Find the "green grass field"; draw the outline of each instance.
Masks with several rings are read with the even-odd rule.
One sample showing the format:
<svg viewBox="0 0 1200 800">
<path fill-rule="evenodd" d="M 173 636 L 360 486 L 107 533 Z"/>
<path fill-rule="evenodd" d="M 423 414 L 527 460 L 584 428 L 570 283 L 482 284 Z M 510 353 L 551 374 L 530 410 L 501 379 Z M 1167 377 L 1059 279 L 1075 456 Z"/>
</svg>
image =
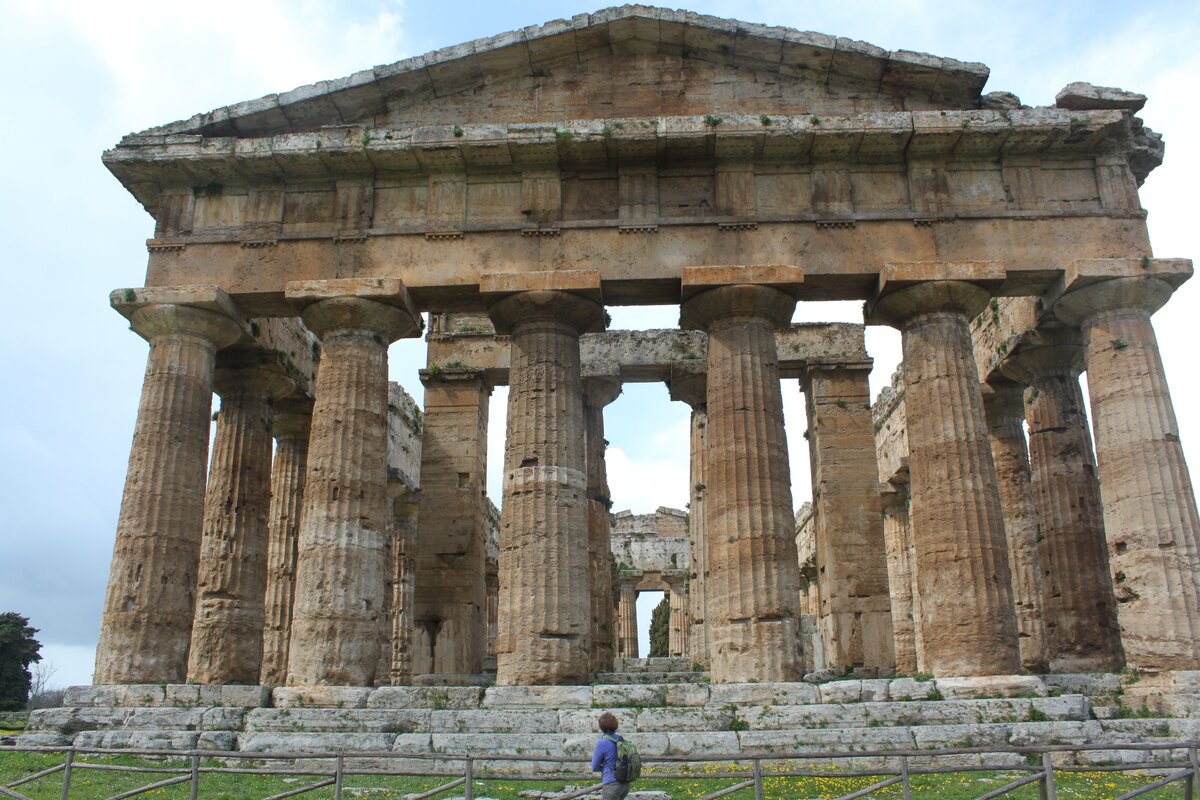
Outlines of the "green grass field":
<svg viewBox="0 0 1200 800">
<path fill-rule="evenodd" d="M 912 777 L 913 797 L 961 800 L 978 797 L 1024 774 L 1016 772 L 987 772 Z M 250 800 L 297 788 L 320 779 L 312 776 L 294 777 L 203 774 L 200 780 L 201 797 Z M 1058 797 L 1064 800 L 1107 800 L 1154 781 L 1159 777 L 1143 773 L 1057 773 Z M 868 777 L 843 778 L 833 773 L 824 778 L 764 778 L 764 797 L 773 800 L 797 800 L 838 797 L 874 784 L 879 779 Z M 71 798 L 104 798 L 170 777 L 162 774 L 146 774 L 76 769 L 72 777 Z M 402 798 L 407 794 L 425 791 L 447 782 L 449 778 L 415 778 L 376 776 L 348 776 L 344 783 L 344 798 Z M 655 790 L 667 792 L 674 800 L 693 800 L 735 783 L 736 779 L 707 777 L 702 769 L 686 779 L 660 779 L 646 773 L 634 788 L 639 791 Z M 46 754 L 0 752 L 0 786 L 63 762 L 62 757 Z M 521 790 L 558 791 L 564 782 L 536 782 L 496 779 L 474 781 L 474 797 L 517 800 Z M 35 800 L 59 800 L 63 778 L 60 772 L 14 789 Z M 114 765 L 186 768 L 186 762 L 152 762 L 119 756 L 85 760 Z M 153 800 L 180 799 L 190 796 L 187 783 L 140 794 Z M 1182 784 L 1174 784 L 1143 796 L 1156 800 L 1185 797 Z M 1017 800 L 1037 800 L 1039 793 L 1036 783 L 1006 795 Z M 873 793 L 871 797 L 898 798 L 903 795 L 898 785 Z M 332 787 L 301 796 L 311 798 L 333 798 Z M 753 800 L 751 788 L 729 795 L 734 800 Z M 446 791 L 441 797 L 462 796 L 462 787 Z M 204 766 L 219 766 L 215 761 Z"/>
</svg>

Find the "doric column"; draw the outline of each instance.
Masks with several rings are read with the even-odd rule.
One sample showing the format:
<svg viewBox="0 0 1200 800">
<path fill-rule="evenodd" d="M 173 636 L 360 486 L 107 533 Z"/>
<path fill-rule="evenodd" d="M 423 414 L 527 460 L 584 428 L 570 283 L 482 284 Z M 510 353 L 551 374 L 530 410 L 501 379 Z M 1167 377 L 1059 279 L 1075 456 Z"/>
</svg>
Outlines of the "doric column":
<svg viewBox="0 0 1200 800">
<path fill-rule="evenodd" d="M 497 641 L 497 684 L 524 685 L 587 683 L 591 621 L 583 409 L 578 336 L 603 327 L 603 307 L 587 298 L 558 291 L 527 291 L 507 296 L 491 306 L 489 313 L 499 333 L 512 335 L 503 505 L 501 512 L 499 571 L 501 613 Z"/>
<path fill-rule="evenodd" d="M 414 647 L 413 660 L 421 672 L 466 675 L 481 673 L 486 641 L 486 597 L 485 574 L 487 523 L 486 471 L 488 410 L 491 387 L 479 370 L 428 369 L 420 374 L 426 390 L 422 432 L 420 513 L 415 548 Z"/>
<path fill-rule="evenodd" d="M 388 680 L 389 685 L 411 685 L 413 677 L 412 657 L 414 586 L 413 550 L 418 523 L 419 497 L 406 487 L 401 491 L 398 486 L 392 504 L 392 547 L 391 584 L 392 590 L 389 625 L 390 654 Z"/>
<path fill-rule="evenodd" d="M 1172 288 L 1166 281 L 1148 276 L 1110 279 L 1073 290 L 1058 301 L 1054 309 L 1059 318 L 1082 327 L 1105 527 L 1112 570 L 1115 576 L 1118 617 L 1127 664 L 1138 669 L 1200 669 L 1200 529 L 1194 492 L 1179 437 L 1179 431 L 1150 316 L 1170 298 Z"/>
<path fill-rule="evenodd" d="M 303 323 L 322 340 L 321 360 L 316 375 L 314 409 L 298 545 L 296 589 L 287 684 L 371 686 L 375 681 L 382 641 L 384 596 L 390 565 L 387 560 L 388 506 L 387 473 L 387 346 L 394 339 L 419 333 L 421 323 L 398 281 L 385 279 L 345 288 L 332 280 L 328 289 L 308 284 L 289 285 L 287 296 L 305 306 L 302 315 Z M 381 299 L 346 296 L 358 291 Z"/>
<path fill-rule="evenodd" d="M 618 570 L 617 579 L 619 595 L 617 612 L 618 618 L 617 637 L 618 655 L 622 658 L 639 658 L 639 648 L 637 622 L 637 587 L 644 574 L 641 570 Z"/>
<path fill-rule="evenodd" d="M 498 570 L 489 568 L 485 576 L 487 591 L 487 638 L 486 655 L 494 660 L 496 652 L 496 637 L 498 632 L 499 606 L 499 587 Z M 611 586 L 605 594 L 606 599 L 611 597 Z"/>
<path fill-rule="evenodd" d="M 691 407 L 690 426 L 689 495 L 688 530 L 690 567 L 687 616 L 690 630 L 687 635 L 688 655 L 692 662 L 708 670 L 710 663 L 705 605 L 706 601 L 705 585 L 708 568 L 708 552 L 707 548 L 705 455 L 707 426 L 707 372 L 686 368 L 681 365 L 672 365 L 669 393 L 672 400 L 685 402 Z"/>
<path fill-rule="evenodd" d="M 908 520 L 908 502 L 907 487 L 888 486 L 881 494 L 883 523 L 883 531 L 889 584 L 896 673 L 902 675 L 910 675 L 918 671 L 916 651 L 915 618 L 910 534 Z"/>
<path fill-rule="evenodd" d="M 990 293 L 976 284 L 958 280 L 934 280 L 906 284 L 876 299 L 872 317 L 902 329 L 911 488 L 910 518 L 921 607 L 926 669 L 941 677 L 1016 673 L 1020 666 L 1007 546 L 994 463 L 989 443 L 980 384 L 972 350 L 969 321 L 986 306 Z"/>
<path fill-rule="evenodd" d="M 800 384 L 806 400 L 813 493 L 817 568 L 820 576 L 821 624 L 827 667 L 840 670 L 854 667 L 893 668 L 895 657 L 880 495 L 870 403 L 869 360 L 860 368 L 810 366 L 801 373 Z"/>
<path fill-rule="evenodd" d="M 1018 631 L 1021 664 L 1023 671 L 1036 674 L 1047 672 L 1046 643 L 1046 625 L 1053 621 L 1044 617 L 1042 595 L 1042 568 L 1038 553 L 1040 534 L 1030 475 L 1030 463 L 1022 424 L 1025 417 L 1022 385 L 1000 379 L 982 386 L 990 442 L 998 479 L 1011 570 L 1013 599 Z"/>
<path fill-rule="evenodd" d="M 267 581 L 264 603 L 263 653 L 260 684 L 272 687 L 283 686 L 286 681 L 292 610 L 295 593 L 295 576 L 298 534 L 311 420 L 311 402 L 306 401 L 303 405 L 278 407 L 271 421 L 276 444 L 274 461 L 271 474 L 271 496 L 268 526 Z"/>
<path fill-rule="evenodd" d="M 1024 415 L 1028 424 L 1032 490 L 1041 537 L 1038 546 L 1046 636 L 1048 667 L 1053 672 L 1118 671 L 1124 663 L 1097 481 L 1079 377 L 1084 354 L 1075 333 L 1043 334 L 1040 342 L 1024 346 L 1006 362 L 1006 372 L 1026 384 Z"/>
<path fill-rule="evenodd" d="M 217 357 L 214 386 L 221 399 L 206 496 L 197 585 L 196 602 L 188 662 L 188 684 L 258 684 L 262 660 L 272 456 L 272 401 L 290 392 L 296 385 L 286 376 L 282 364 L 265 351 L 227 350 Z"/>
<path fill-rule="evenodd" d="M 712 678 L 717 682 L 800 680 L 803 669 L 799 638 L 799 576 L 795 550 L 788 461 L 784 429 L 775 330 L 789 322 L 795 303 L 794 297 L 768 286 L 740 285 L 709 289 L 687 299 L 682 306 L 681 327 L 708 332 L 707 381 L 706 519 L 708 554 L 708 574 L 705 586 Z"/>
<path fill-rule="evenodd" d="M 669 614 L 668 655 L 674 657 L 685 656 L 688 651 L 687 637 L 689 630 L 689 621 L 687 617 L 688 601 L 688 574 L 686 570 L 671 570 L 661 573 L 669 588 Z"/>
<path fill-rule="evenodd" d="M 241 333 L 239 325 L 222 313 L 185 305 L 151 304 L 135 309 L 130 318 L 132 329 L 151 343 L 117 528 L 93 680 L 96 684 L 179 683 L 185 679 L 196 582 L 197 559 L 202 528 L 215 351 L 235 342 Z"/>
<path fill-rule="evenodd" d="M 611 672 L 614 666 L 616 629 L 612 613 L 611 593 L 612 579 L 610 500 L 605 461 L 604 407 L 616 399 L 621 391 L 619 376 L 587 376 L 583 380 L 583 408 L 585 429 L 586 493 L 588 504 L 588 543 L 591 614 L 591 647 L 590 672 Z"/>
</svg>

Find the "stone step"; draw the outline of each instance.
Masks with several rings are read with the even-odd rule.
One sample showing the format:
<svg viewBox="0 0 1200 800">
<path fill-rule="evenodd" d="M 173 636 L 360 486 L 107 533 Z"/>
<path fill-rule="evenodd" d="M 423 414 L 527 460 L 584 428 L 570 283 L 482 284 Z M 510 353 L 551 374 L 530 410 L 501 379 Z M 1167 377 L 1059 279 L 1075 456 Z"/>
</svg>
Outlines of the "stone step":
<svg viewBox="0 0 1200 800">
<path fill-rule="evenodd" d="M 591 676 L 594 684 L 615 685 L 678 683 L 708 683 L 710 679 L 709 672 L 657 672 L 635 673 L 595 673 Z"/>
</svg>

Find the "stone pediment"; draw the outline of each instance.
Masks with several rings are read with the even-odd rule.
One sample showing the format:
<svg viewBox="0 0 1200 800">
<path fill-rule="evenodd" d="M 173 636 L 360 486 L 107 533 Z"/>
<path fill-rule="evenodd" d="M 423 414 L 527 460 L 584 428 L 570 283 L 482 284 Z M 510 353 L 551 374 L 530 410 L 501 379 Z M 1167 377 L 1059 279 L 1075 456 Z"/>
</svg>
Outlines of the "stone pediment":
<svg viewBox="0 0 1200 800">
<path fill-rule="evenodd" d="M 393 129 L 429 126 L 470 125 L 645 116 L 653 108 L 660 116 L 783 115 L 849 115 L 873 112 L 976 108 L 988 73 L 986 66 L 906 51 L 890 51 L 849 39 L 644 6 L 622 6 L 482 39 L 331 80 L 229 106 L 143 132 L 140 136 L 189 134 L 210 137 L 261 138 L 351 124 Z"/>
</svg>

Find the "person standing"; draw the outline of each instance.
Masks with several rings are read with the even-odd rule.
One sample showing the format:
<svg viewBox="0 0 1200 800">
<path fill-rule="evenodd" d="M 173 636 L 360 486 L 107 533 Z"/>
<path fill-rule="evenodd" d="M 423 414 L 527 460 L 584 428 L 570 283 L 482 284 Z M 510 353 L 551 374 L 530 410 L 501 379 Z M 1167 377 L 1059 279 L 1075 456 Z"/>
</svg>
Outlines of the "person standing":
<svg viewBox="0 0 1200 800">
<path fill-rule="evenodd" d="M 617 743 L 623 740 L 616 732 L 619 724 L 615 716 L 609 712 L 605 712 L 598 717 L 598 723 L 601 736 L 596 743 L 592 760 L 592 771 L 602 773 L 602 787 L 601 796 L 602 800 L 623 800 L 629 793 L 631 783 L 621 783 L 614 774 L 618 753 Z"/>
</svg>

